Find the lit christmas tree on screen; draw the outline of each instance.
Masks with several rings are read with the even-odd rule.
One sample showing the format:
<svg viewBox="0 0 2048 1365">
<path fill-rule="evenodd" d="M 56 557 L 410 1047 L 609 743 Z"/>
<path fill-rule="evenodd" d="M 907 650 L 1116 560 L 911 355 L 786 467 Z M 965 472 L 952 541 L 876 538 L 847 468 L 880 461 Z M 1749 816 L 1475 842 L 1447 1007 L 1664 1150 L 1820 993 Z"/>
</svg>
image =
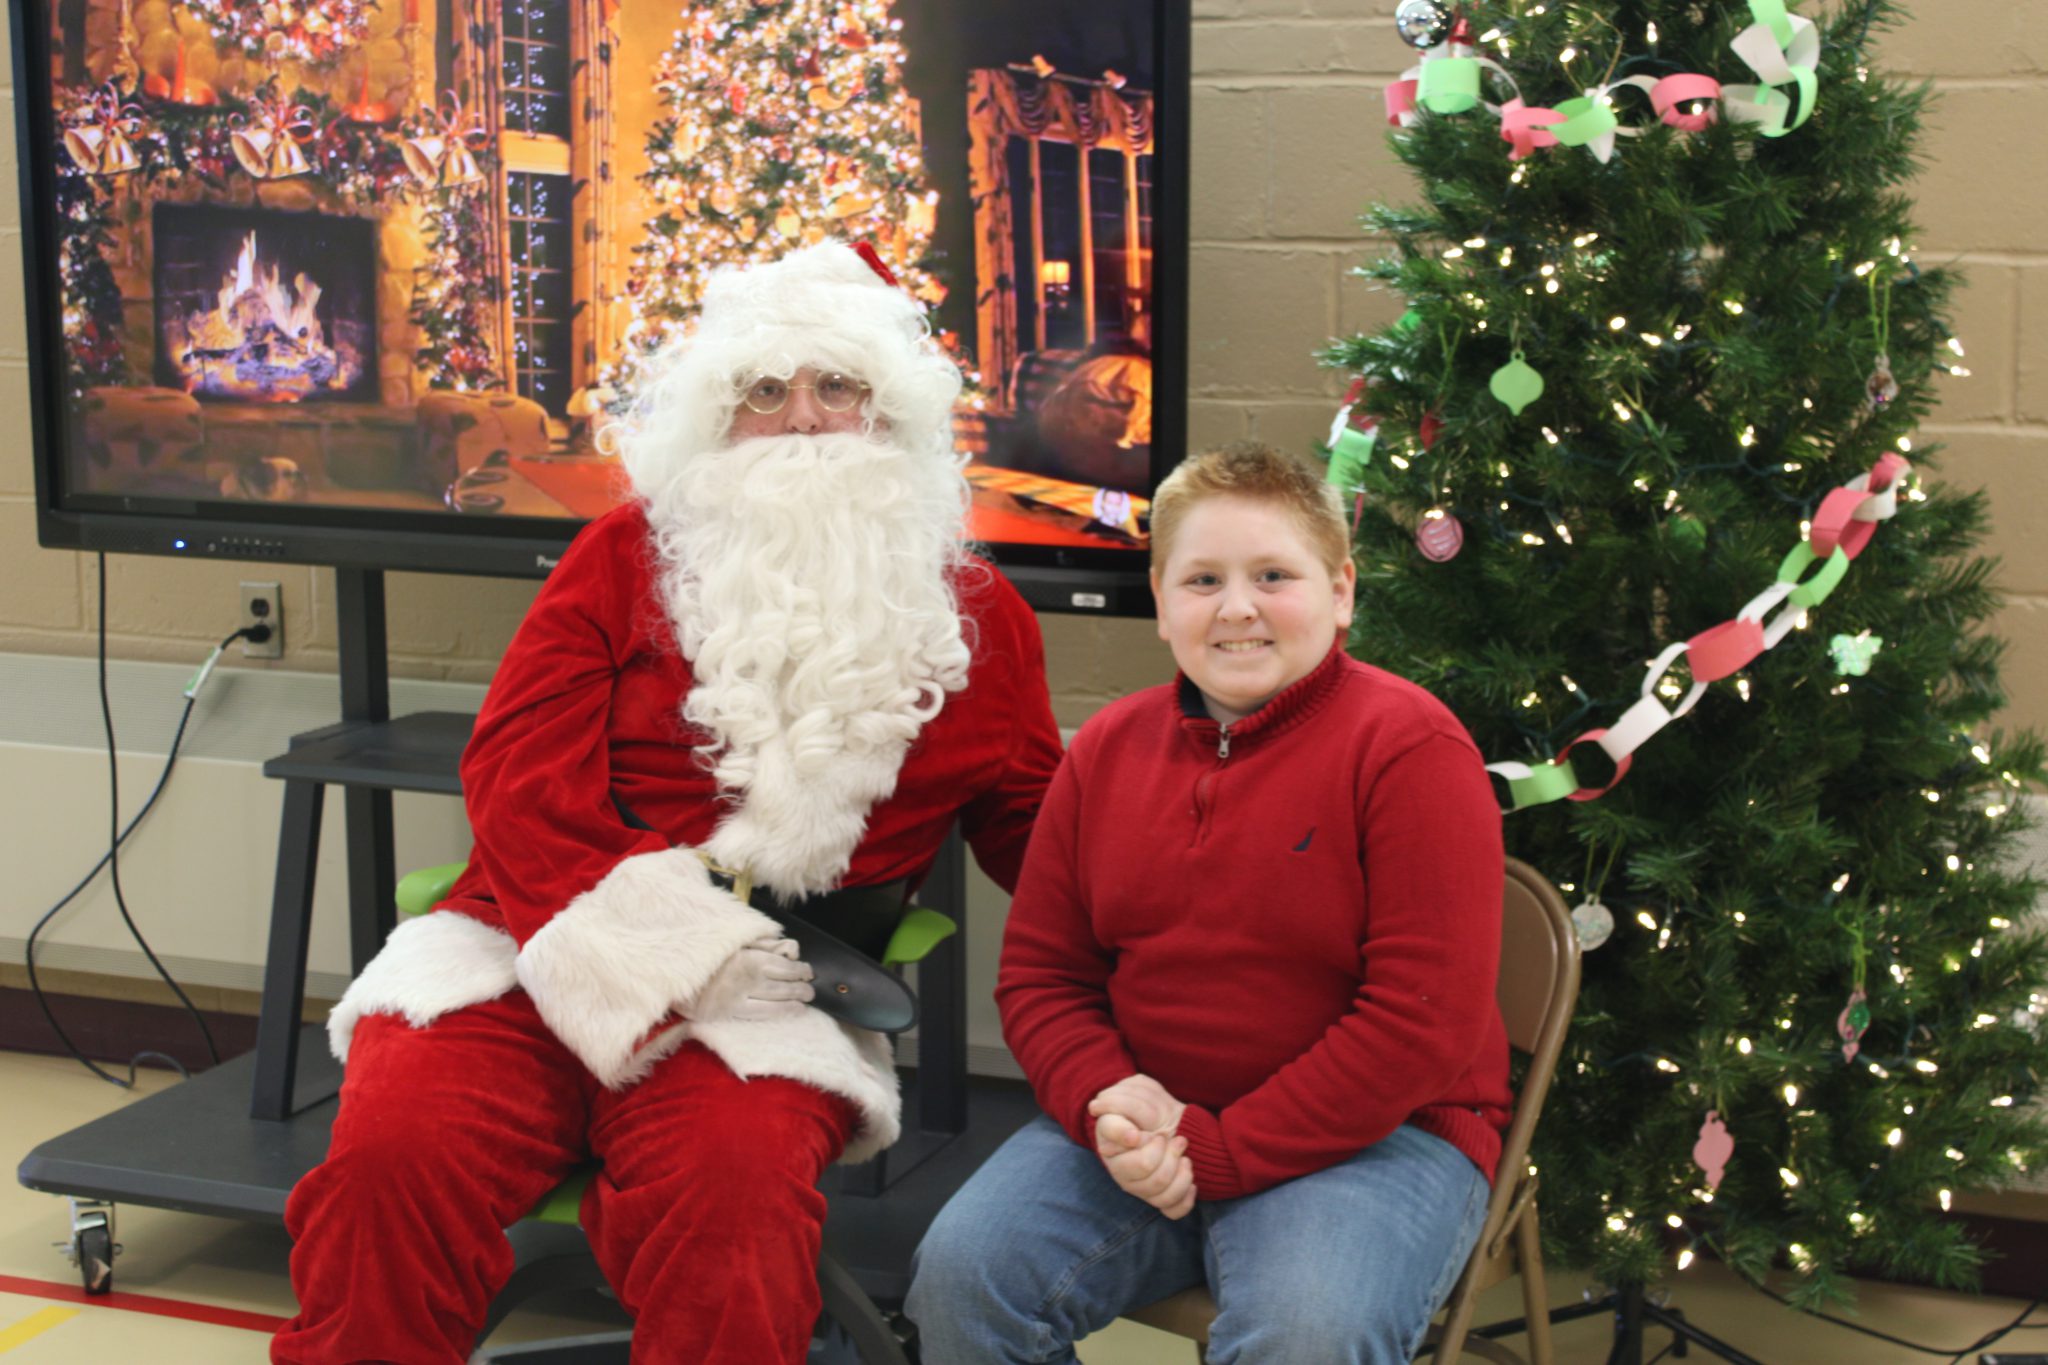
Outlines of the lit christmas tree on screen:
<svg viewBox="0 0 2048 1365">
<path fill-rule="evenodd" d="M 883 0 L 827 3 L 822 0 L 719 0 L 687 10 L 655 77 L 666 112 L 647 138 L 650 167 L 640 178 L 652 212 L 627 285 L 632 314 L 616 384 L 629 388 L 637 361 L 686 329 L 712 273 L 727 266 L 774 259 L 801 245 L 832 239 L 870 242 L 910 291 L 928 303 L 939 302 L 945 289 L 923 268 L 938 202 L 923 173 L 918 102 L 901 87 L 902 25 Z"/>
</svg>

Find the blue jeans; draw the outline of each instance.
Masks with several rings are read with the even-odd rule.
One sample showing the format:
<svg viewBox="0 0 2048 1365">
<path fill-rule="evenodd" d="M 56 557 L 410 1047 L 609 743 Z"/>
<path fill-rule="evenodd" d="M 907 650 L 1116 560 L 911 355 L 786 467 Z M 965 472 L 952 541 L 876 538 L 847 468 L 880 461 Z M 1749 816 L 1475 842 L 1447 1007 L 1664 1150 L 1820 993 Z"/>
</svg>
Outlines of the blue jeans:
<svg viewBox="0 0 2048 1365">
<path fill-rule="evenodd" d="M 1118 1187 L 1092 1151 L 1075 1145 L 1052 1120 L 1041 1115 L 1001 1147 L 943 1209 L 918 1250 L 906 1310 L 920 1330 L 925 1365 L 1046 1365 L 1076 1361 L 1072 1344 L 1133 1309 L 1206 1282 L 1219 1304 L 1207 1356 L 1212 1365 L 1406 1365 L 1463 1267 L 1483 1222 L 1490 1186 L 1468 1158 L 1444 1140 L 1408 1125 L 1344 1163 L 1240 1199 L 1199 1202 L 1190 1216 L 1174 1222 Z"/>
</svg>

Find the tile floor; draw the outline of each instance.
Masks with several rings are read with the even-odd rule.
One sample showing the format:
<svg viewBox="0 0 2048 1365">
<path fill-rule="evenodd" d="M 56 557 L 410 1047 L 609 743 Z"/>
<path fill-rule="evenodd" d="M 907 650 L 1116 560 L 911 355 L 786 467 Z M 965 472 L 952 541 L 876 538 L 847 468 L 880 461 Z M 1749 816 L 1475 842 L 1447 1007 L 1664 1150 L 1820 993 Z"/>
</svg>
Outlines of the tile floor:
<svg viewBox="0 0 2048 1365">
<path fill-rule="evenodd" d="M 78 1302 L 75 1272 L 51 1243 L 67 1232 L 64 1201 L 0 1181 L 0 1365 L 261 1365 L 269 1324 L 294 1311 L 286 1273 L 287 1241 L 280 1229 L 129 1205 L 118 1212 L 118 1234 L 126 1249 L 117 1264 L 116 1288 L 129 1307 Z M 1895 1365 L 1934 1359 L 1795 1314 L 1742 1285 L 1718 1267 L 1702 1262 L 1671 1283 L 1672 1296 L 1696 1322 L 1767 1365 Z M 125 1103 L 130 1095 L 98 1081 L 68 1060 L 0 1053 L 0 1149 L 17 1160 L 38 1142 Z M 1868 1284 L 1859 1303 L 1860 1320 L 1869 1326 L 1952 1352 L 2017 1315 L 2021 1303 Z M 1192 1345 L 1125 1322 L 1081 1345 L 1083 1365 L 1194 1365 Z M 609 1305 L 594 1296 L 564 1298 L 518 1314 L 500 1330 L 499 1342 L 601 1331 L 615 1322 Z M 1558 1329 L 1559 1364 L 1605 1361 L 1605 1323 L 1594 1318 Z M 2013 1334 L 1998 1350 L 2048 1352 L 2048 1308 L 2034 1314 L 2044 1328 Z M 1563 1304 L 1581 1296 L 1584 1281 L 1566 1272 L 1552 1272 L 1553 1299 Z M 1503 1286 L 1481 1320 L 1518 1315 L 1512 1286 Z M 174 1078 L 150 1071 L 140 1082 L 144 1093 L 160 1089 Z M 138 1309 L 171 1310 L 211 1317 L 207 1322 Z"/>
</svg>

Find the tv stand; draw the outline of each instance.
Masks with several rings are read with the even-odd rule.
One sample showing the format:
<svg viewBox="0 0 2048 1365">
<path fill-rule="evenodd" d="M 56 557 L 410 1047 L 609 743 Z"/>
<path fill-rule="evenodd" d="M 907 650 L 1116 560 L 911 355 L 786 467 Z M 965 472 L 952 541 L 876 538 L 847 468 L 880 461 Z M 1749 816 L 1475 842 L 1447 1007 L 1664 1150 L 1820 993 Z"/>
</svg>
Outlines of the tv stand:
<svg viewBox="0 0 2048 1365">
<path fill-rule="evenodd" d="M 382 572 L 338 567 L 341 720 L 293 738 L 288 751 L 266 762 L 262 771 L 284 783 L 276 881 L 255 1050 L 38 1146 L 19 1164 L 19 1182 L 40 1191 L 279 1223 L 292 1185 L 324 1158 L 342 1074 L 328 1049 L 323 1026 L 301 1024 L 319 837 L 327 786 L 344 789 L 352 972 L 363 970 L 395 922 L 392 792 L 460 793 L 458 763 L 474 717 L 442 711 L 390 716 Z M 906 1084 L 904 1138 L 881 1159 L 826 1176 L 833 1194 L 824 1241 L 868 1295 L 898 1301 L 907 1290 L 909 1255 L 944 1201 L 996 1146 L 1037 1111 L 1027 1091 L 1012 1083 L 968 1080 L 966 1069 L 965 853 L 957 830 L 948 839 L 919 898 L 964 925 L 918 967 L 921 1015 L 919 1072 Z"/>
<path fill-rule="evenodd" d="M 283 1120 L 335 1090 L 297 1087 L 300 1029 L 314 899 L 314 882 L 326 786 L 343 787 L 347 821 L 352 973 L 360 973 L 395 922 L 390 821 L 391 795 L 395 790 L 460 795 L 457 766 L 474 718 L 463 713 L 421 712 L 391 720 L 349 721 L 294 737 L 287 752 L 264 763 L 263 775 L 284 781 L 277 868 L 256 1045 L 256 1064 L 249 1116 L 259 1120 Z M 386 887 L 382 896 L 358 896 L 358 888 Z"/>
</svg>

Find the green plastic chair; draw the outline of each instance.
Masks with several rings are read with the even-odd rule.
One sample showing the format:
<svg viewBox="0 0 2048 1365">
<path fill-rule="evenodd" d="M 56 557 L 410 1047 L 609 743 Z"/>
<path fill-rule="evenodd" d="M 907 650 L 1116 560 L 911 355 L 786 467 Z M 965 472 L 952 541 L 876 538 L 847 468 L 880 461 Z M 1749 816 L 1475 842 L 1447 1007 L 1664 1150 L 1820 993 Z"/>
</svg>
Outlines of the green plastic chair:
<svg viewBox="0 0 2048 1365">
<path fill-rule="evenodd" d="M 599 1167 L 594 1162 L 576 1170 L 539 1201 L 521 1222 L 549 1230 L 544 1241 L 528 1242 L 513 1236 L 520 1265 L 492 1308 L 479 1340 L 479 1346 L 519 1301 L 543 1289 L 606 1288 L 593 1260 L 564 1240 L 571 1232 L 580 1245 L 581 1230 L 578 1216 L 583 1195 Z M 907 1362 L 892 1330 L 842 1266 L 825 1254 L 820 1263 L 820 1284 L 827 1314 L 845 1331 L 865 1362 Z M 885 947 L 883 966 L 896 968 L 920 961 L 959 929 L 954 919 L 927 907 L 909 906 Z M 401 917 L 421 916 L 446 899 L 467 863 L 455 862 L 413 870 L 398 881 L 394 898 Z"/>
</svg>

